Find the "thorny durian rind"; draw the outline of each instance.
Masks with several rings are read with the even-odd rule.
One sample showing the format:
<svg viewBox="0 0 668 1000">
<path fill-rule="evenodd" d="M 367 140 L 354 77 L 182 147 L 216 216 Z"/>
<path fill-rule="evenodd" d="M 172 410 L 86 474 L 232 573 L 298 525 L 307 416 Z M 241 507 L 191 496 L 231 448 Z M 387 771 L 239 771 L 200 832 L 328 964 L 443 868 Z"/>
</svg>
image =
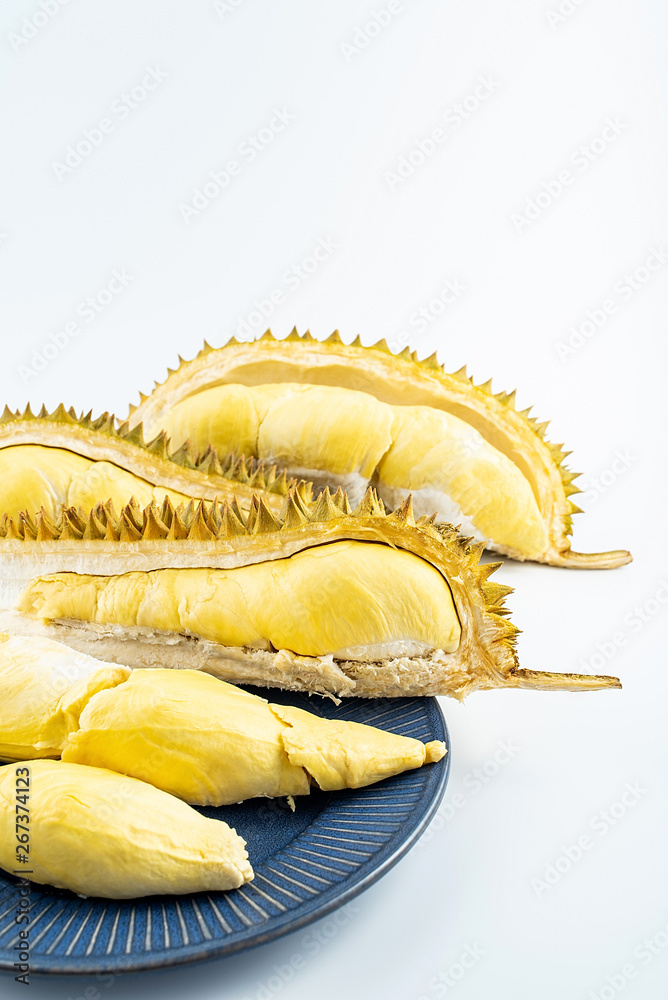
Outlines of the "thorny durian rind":
<svg viewBox="0 0 668 1000">
<path fill-rule="evenodd" d="M 343 344 L 337 331 L 324 342 L 293 330 L 287 338 L 278 341 L 268 330 L 259 340 L 247 343 L 233 339 L 217 350 L 207 344 L 192 361 L 183 361 L 147 396 L 140 393 L 141 403 L 130 410 L 129 421 L 132 426 L 141 421 L 151 431 L 161 429 L 173 405 L 207 388 L 228 383 L 255 385 L 280 382 L 300 382 L 358 389 L 393 405 L 429 406 L 451 413 L 473 425 L 490 444 L 513 461 L 531 485 L 544 523 L 548 541 L 543 553 L 530 558 L 560 566 L 586 568 L 610 568 L 630 562 L 631 555 L 623 550 L 591 554 L 576 553 L 569 548 L 573 514 L 580 512 L 571 497 L 580 491 L 573 481 L 579 476 L 563 464 L 570 453 L 545 438 L 548 422 L 541 423 L 530 416 L 531 407 L 522 411 L 515 410 L 515 393 L 492 392 L 491 380 L 476 386 L 464 369 L 448 374 L 434 356 L 422 360 L 407 348 L 395 355 L 383 340 L 370 347 L 363 346 L 358 336 L 352 344 Z M 505 547 L 503 551 L 517 559 L 526 559 L 528 554 Z"/>
<path fill-rule="evenodd" d="M 241 455 L 229 454 L 221 456 L 212 447 L 196 454 L 188 442 L 175 449 L 171 449 L 169 437 L 164 433 L 157 433 L 149 442 L 145 441 L 142 427 L 119 423 L 113 415 L 105 413 L 94 419 L 91 413 L 78 416 L 73 409 L 67 410 L 62 404 L 50 413 L 44 407 L 37 416 L 33 414 L 29 405 L 23 412 L 14 412 L 6 407 L 0 419 L 0 455 L 7 449 L 30 445 L 66 451 L 83 459 L 112 464 L 125 478 L 129 474 L 151 485 L 198 499 L 236 499 L 247 510 L 254 494 L 261 494 L 270 510 L 279 513 L 288 490 L 296 485 L 282 471 Z M 3 501 L 3 484 L 0 482 L 0 512 L 16 516 L 20 511 L 10 509 Z M 310 496 L 309 487 L 304 483 L 298 487 L 305 497 Z M 109 496 L 98 490 L 97 499 L 105 502 Z M 123 499 L 123 504 L 130 500 L 131 491 Z M 36 508 L 27 512 L 33 516 Z"/>
<path fill-rule="evenodd" d="M 247 519 L 235 504 L 217 504 L 207 511 L 202 502 L 175 511 L 167 502 L 160 511 L 154 503 L 143 511 L 128 505 L 119 516 L 100 504 L 71 531 L 72 512 L 64 512 L 60 527 L 41 514 L 29 527 L 5 518 L 0 525 L 0 560 L 5 578 L 16 582 L 5 590 L 5 607 L 12 605 L 35 577 L 70 572 L 105 576 L 166 568 L 203 567 L 227 569 L 281 559 L 315 546 L 346 539 L 385 544 L 417 555 L 439 570 L 449 587 L 462 631 L 457 650 L 371 662 L 294 655 L 291 651 L 231 647 L 188 635 L 134 627 L 94 625 L 76 620 L 42 620 L 27 608 L 24 613 L 4 613 L 11 631 L 50 636 L 103 659 L 135 666 L 198 667 L 229 681 L 340 695 L 393 696 L 447 694 L 461 698 L 475 689 L 510 686 L 575 690 L 620 686 L 617 678 L 536 672 L 519 668 L 515 651 L 516 627 L 506 619 L 505 598 L 513 589 L 489 580 L 499 563 L 479 564 L 482 547 L 459 535 L 453 527 L 425 517 L 415 521 L 410 498 L 389 515 L 371 488 L 354 512 L 342 490 L 332 497 L 327 488 L 317 500 L 307 505 L 295 490 L 288 493 L 281 516 L 274 516 L 262 498 L 254 498 Z M 339 599 L 344 614 L 346 593 L 343 580 Z"/>
</svg>

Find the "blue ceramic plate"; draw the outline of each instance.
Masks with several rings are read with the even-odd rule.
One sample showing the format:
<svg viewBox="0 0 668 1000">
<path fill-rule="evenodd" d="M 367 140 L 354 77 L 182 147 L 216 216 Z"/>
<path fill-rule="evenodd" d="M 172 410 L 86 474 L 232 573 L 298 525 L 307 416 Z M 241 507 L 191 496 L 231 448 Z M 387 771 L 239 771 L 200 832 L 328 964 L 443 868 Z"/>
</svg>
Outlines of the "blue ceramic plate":
<svg viewBox="0 0 668 1000">
<path fill-rule="evenodd" d="M 29 932 L 31 973 L 69 973 L 118 972 L 158 968 L 227 955 L 271 940 L 302 927 L 349 901 L 392 867 L 418 839 L 438 808 L 448 779 L 450 752 L 445 759 L 361 790 L 332 793 L 317 792 L 298 800 L 293 814 L 283 800 L 256 799 L 236 806 L 203 809 L 204 814 L 225 820 L 244 838 L 255 873 L 254 881 L 237 890 L 178 896 L 158 896 L 122 901 L 78 897 L 70 892 L 32 885 Z M 349 700 L 338 706 L 327 700 L 271 691 L 271 700 L 308 709 L 326 717 L 362 722 L 422 740 L 441 739 L 449 746 L 447 728 L 436 699 Z M 18 880 L 0 872 L 0 967 L 14 971 L 19 928 L 15 921 L 19 901 Z"/>
</svg>

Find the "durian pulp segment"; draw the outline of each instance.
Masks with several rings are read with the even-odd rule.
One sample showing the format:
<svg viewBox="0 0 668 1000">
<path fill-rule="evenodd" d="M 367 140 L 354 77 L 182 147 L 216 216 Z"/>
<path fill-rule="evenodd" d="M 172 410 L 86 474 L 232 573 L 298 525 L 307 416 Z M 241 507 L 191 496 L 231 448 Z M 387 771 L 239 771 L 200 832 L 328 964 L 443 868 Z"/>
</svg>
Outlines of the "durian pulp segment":
<svg viewBox="0 0 668 1000">
<path fill-rule="evenodd" d="M 147 481 L 106 461 L 92 462 L 90 468 L 72 479 L 68 493 L 68 505 L 89 511 L 98 503 L 111 499 L 117 509 L 121 509 L 134 496 L 140 506 L 146 506 L 155 500 L 160 506 L 167 495 L 174 506 L 191 501 L 190 496 L 173 489 L 158 485 L 154 486 Z"/>
<path fill-rule="evenodd" d="M 444 411 L 424 406 L 392 406 L 395 417 L 392 430 L 393 444 L 381 461 L 377 473 L 379 494 L 389 503 L 400 502 L 410 490 L 417 496 L 416 515 L 430 514 L 437 508 L 440 516 L 462 513 L 462 529 L 465 534 L 471 527 L 477 540 L 522 552 L 528 558 L 537 558 L 548 546 L 547 531 L 530 484 L 512 461 L 488 443 L 474 427 Z M 448 502 L 455 508 L 448 511 Z M 439 493 L 444 499 L 437 503 Z"/>
<path fill-rule="evenodd" d="M 366 725 L 344 720 L 326 720 L 296 707 L 271 705 L 272 710 L 287 726 L 282 735 L 283 744 L 292 763 L 301 765 L 314 779 L 322 790 L 336 790 L 363 787 L 406 770 L 421 767 L 424 763 L 441 761 L 446 751 L 445 744 L 436 740 L 425 744 L 418 740 L 401 736 Z"/>
<path fill-rule="evenodd" d="M 106 577 L 61 573 L 34 579 L 20 597 L 19 610 L 34 617 L 50 620 L 72 619 L 91 623 L 147 627 L 198 636 L 228 646 L 271 647 L 307 656 L 333 655 L 345 659 L 375 660 L 390 655 L 417 655 L 433 649 L 453 652 L 459 645 L 461 630 L 450 588 L 439 571 L 415 554 L 379 543 L 346 540 L 311 547 L 285 558 L 229 569 L 164 569 Z"/>
<path fill-rule="evenodd" d="M 0 512 L 15 516 L 23 510 L 34 516 L 43 506 L 50 519 L 57 519 L 62 504 L 89 511 L 95 504 L 112 499 L 117 508 L 122 508 L 133 496 L 142 507 L 154 500 L 161 504 L 167 494 L 175 506 L 191 498 L 175 490 L 153 485 L 107 461 L 94 461 L 61 448 L 29 444 L 11 446 L 0 449 Z"/>
<path fill-rule="evenodd" d="M 394 507 L 411 491 L 417 496 L 417 515 L 438 513 L 439 519 L 462 525 L 462 530 L 490 547 L 532 558 L 539 557 L 549 545 L 548 532 L 532 487 L 517 465 L 489 442 L 474 426 L 454 415 L 429 406 L 390 405 L 365 392 L 333 386 L 290 383 L 247 386 L 229 383 L 200 391 L 175 404 L 165 419 L 165 428 L 178 446 L 190 436 L 201 450 L 210 443 L 220 451 L 235 450 L 287 466 L 292 474 L 314 481 L 316 488 L 326 483 L 350 490 L 352 504 L 358 502 L 372 476 L 384 501 Z"/>
<path fill-rule="evenodd" d="M 63 760 L 108 768 L 142 779 L 195 805 L 229 805 L 258 795 L 277 796 L 309 794 L 310 782 L 302 767 L 292 765 L 282 747 L 281 736 L 284 724 L 272 713 L 267 701 L 208 675 L 190 670 L 140 669 L 132 672 L 127 682 L 119 687 L 114 697 L 94 697 L 82 713 L 79 732 L 73 732 L 63 753 Z"/>
<path fill-rule="evenodd" d="M 43 506 L 51 518 L 56 517 L 61 504 L 68 502 L 68 491 L 73 478 L 86 472 L 92 464 L 90 460 L 63 449 L 32 445 L 18 445 L 0 450 L 0 494 L 2 511 L 13 515 L 26 510 L 34 514 Z"/>
<path fill-rule="evenodd" d="M 110 898 L 129 898 L 157 894 L 175 894 L 235 888 L 254 878 L 243 840 L 223 821 L 206 818 L 184 802 L 144 782 L 108 770 L 59 761 L 38 760 L 29 762 L 30 853 L 29 880 L 82 894 Z M 16 868 L 16 834 L 17 764 L 0 767 L 0 867 L 12 873 Z"/>
<path fill-rule="evenodd" d="M 306 468 L 324 468 L 336 476 L 354 473 L 369 479 L 391 442 L 392 415 L 387 406 L 367 394 L 336 387 L 300 385 L 282 386 L 283 391 L 266 409 L 259 428 L 258 441 L 259 456 L 285 463 L 295 463 Z M 263 387 L 252 387 L 249 391 L 256 394 Z"/>
<path fill-rule="evenodd" d="M 176 404 L 167 416 L 165 429 L 177 447 L 190 437 L 196 449 L 203 451 L 208 445 L 289 466 L 291 470 L 312 470 L 340 476 L 359 474 L 367 482 L 391 442 L 392 413 L 389 407 L 368 394 L 345 388 L 284 383 L 257 386 L 223 385 L 204 390 Z"/>
<path fill-rule="evenodd" d="M 78 732 L 73 732 L 63 754 L 64 760 L 111 769 L 134 776 L 197 805 L 227 805 L 258 796 L 272 797 L 309 794 L 312 776 L 323 790 L 360 787 L 442 758 L 446 747 L 439 740 L 425 745 L 421 741 L 360 724 L 327 720 L 307 711 L 276 705 L 201 672 L 190 670 L 141 669 L 133 671 L 125 684 L 95 696 L 82 713 Z"/>
<path fill-rule="evenodd" d="M 100 690 L 121 683 L 131 673 L 126 667 L 109 665 L 49 639 L 0 635 L 0 759 L 23 760 L 35 757 L 59 756 L 70 730 L 78 728 L 80 712 L 90 698 Z"/>
</svg>

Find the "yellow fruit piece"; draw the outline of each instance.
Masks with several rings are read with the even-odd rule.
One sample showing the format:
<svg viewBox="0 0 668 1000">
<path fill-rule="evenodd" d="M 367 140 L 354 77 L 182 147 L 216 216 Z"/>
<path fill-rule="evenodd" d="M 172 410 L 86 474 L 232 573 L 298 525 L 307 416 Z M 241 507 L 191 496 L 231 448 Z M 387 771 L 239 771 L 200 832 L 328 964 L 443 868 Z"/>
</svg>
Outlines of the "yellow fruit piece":
<svg viewBox="0 0 668 1000">
<path fill-rule="evenodd" d="M 134 776 L 194 804 L 211 805 L 229 804 L 260 795 L 273 796 L 308 794 L 309 780 L 301 767 L 292 766 L 281 745 L 282 723 L 273 715 L 266 701 L 196 670 L 134 670 L 113 698 L 93 697 L 81 715 L 78 731 L 73 731 L 63 752 L 63 760 L 104 767 Z"/>
<path fill-rule="evenodd" d="M 196 636 L 227 646 L 285 649 L 302 656 L 334 655 L 339 658 L 377 659 L 395 652 L 399 655 L 427 652 L 437 648 L 452 653 L 460 641 L 460 628 L 448 585 L 442 575 L 428 562 L 411 553 L 381 545 L 351 540 L 326 544 L 294 554 L 288 558 L 227 570 L 205 569 L 169 569 L 104 577 L 66 573 L 36 579 L 24 592 L 20 609 L 41 618 L 82 620 L 103 625 L 139 626 Z M 345 614 L 332 613 L 329 609 L 345 603 Z"/>
<path fill-rule="evenodd" d="M 181 443 L 190 438 L 199 450 L 209 445 L 221 451 L 236 451 L 281 465 L 285 459 L 295 475 L 316 480 L 325 477 L 345 486 L 356 485 L 355 476 L 362 483 L 361 496 L 381 457 L 391 444 L 392 410 L 367 394 L 341 388 L 279 383 L 259 386 L 227 385 L 206 389 L 178 403 L 165 418 L 165 429 L 174 441 Z"/>
<path fill-rule="evenodd" d="M 364 480 L 361 496 L 380 459 L 391 443 L 392 414 L 390 409 L 367 394 L 337 387 L 287 384 L 267 387 L 276 395 L 262 417 L 258 435 L 257 450 L 251 453 L 281 464 L 283 456 L 292 468 L 304 470 L 298 474 L 312 478 L 312 474 L 324 474 L 337 485 L 352 472 Z M 210 403 L 201 392 L 199 401 L 205 409 Z M 251 395 L 264 387 L 251 387 Z"/>
<path fill-rule="evenodd" d="M 77 652 L 53 640 L 33 637 L 17 637 L 0 634 L 0 758 L 7 760 L 22 760 L 41 757 L 59 757 L 69 733 L 78 727 L 80 712 L 94 694 L 103 689 L 121 683 L 131 672 L 123 666 L 112 666 Z"/>
<path fill-rule="evenodd" d="M 438 509 L 443 519 L 462 526 L 462 532 L 486 543 L 487 547 L 505 551 L 515 550 L 532 559 L 540 558 L 548 543 L 547 532 L 531 487 L 516 465 L 499 450 L 492 447 L 474 427 L 449 413 L 426 406 L 393 406 L 392 444 L 377 469 L 378 490 L 382 498 L 394 507 L 411 491 L 416 514 L 429 514 Z"/>
<path fill-rule="evenodd" d="M 88 459 L 63 449 L 33 445 L 0 449 L 0 494 L 2 511 L 15 515 L 20 511 L 37 512 L 42 506 L 51 517 L 55 517 L 61 505 L 68 503 L 68 492 L 73 478 L 88 470 L 92 463 Z M 128 502 L 129 495 L 123 501 Z"/>
<path fill-rule="evenodd" d="M 94 696 L 81 714 L 79 731 L 72 733 L 63 753 L 63 760 L 107 768 L 137 777 L 196 805 L 224 805 L 259 796 L 308 795 L 312 777 L 323 790 L 360 787 L 443 758 L 445 747 L 439 740 L 428 744 L 360 724 L 332 722 L 305 711 L 278 706 L 196 670 L 135 670 L 124 684 Z"/>
<path fill-rule="evenodd" d="M 389 515 L 372 489 L 353 512 L 342 490 L 332 497 L 326 488 L 316 502 L 305 502 L 297 491 L 289 491 L 282 513 L 276 518 L 261 498 L 253 502 L 247 519 L 229 503 L 206 515 L 201 504 L 170 512 L 171 528 L 157 524 L 155 506 L 122 510 L 121 523 L 134 525 L 125 538 L 113 533 L 112 521 L 95 523 L 95 512 L 85 521 L 83 536 L 74 538 L 43 517 L 37 525 L 40 543 L 0 531 L 0 566 L 6 582 L 0 597 L 0 623 L 26 634 L 57 638 L 78 650 L 133 667 L 194 667 L 233 682 L 365 697 L 448 694 L 461 699 L 475 689 L 502 687 L 585 690 L 620 686 L 618 678 L 521 670 L 515 652 L 516 627 L 507 620 L 505 598 L 512 589 L 489 579 L 500 564 L 480 564 L 481 547 L 460 536 L 450 525 L 414 518 L 410 498 Z"/>
<path fill-rule="evenodd" d="M 291 763 L 303 767 L 323 790 L 336 790 L 362 787 L 425 764 L 441 760 L 446 752 L 445 743 L 436 740 L 425 743 L 355 722 L 323 719 L 299 708 L 271 705 L 272 710 L 287 726 L 282 735 L 283 745 Z"/>
<path fill-rule="evenodd" d="M 207 407 L 202 421 L 193 419 L 202 412 L 198 397 L 183 400 L 177 412 L 173 415 L 172 422 L 179 443 L 190 440 L 196 451 L 203 452 L 210 444 L 217 448 L 214 442 L 225 442 L 222 449 L 223 453 L 230 451 L 245 455 L 256 455 L 259 418 L 249 390 L 246 386 L 224 386 L 209 390 L 211 405 Z"/>
<path fill-rule="evenodd" d="M 21 511 L 35 513 L 41 509 L 50 517 L 55 519 L 63 506 L 89 510 L 99 502 L 109 500 L 122 507 L 133 497 L 143 507 L 155 500 L 161 504 L 167 495 L 173 504 L 190 501 L 190 495 L 160 485 L 155 486 L 138 476 L 106 461 L 92 461 L 68 450 L 34 445 L 18 445 L 0 449 L 0 496 L 3 512 L 16 516 Z"/>
<path fill-rule="evenodd" d="M 190 497 L 184 493 L 161 486 L 153 486 L 148 482 L 108 462 L 92 462 L 89 468 L 72 478 L 68 491 L 66 503 L 68 507 L 80 508 L 89 511 L 104 497 L 106 502 L 109 498 L 115 506 L 122 507 L 133 497 L 142 508 L 154 501 L 161 504 L 166 495 L 174 505 L 189 501 Z"/>
<path fill-rule="evenodd" d="M 438 363 L 435 355 L 421 361 L 407 349 L 394 356 L 383 341 L 366 348 L 357 337 L 353 344 L 343 344 L 337 332 L 323 342 L 293 330 L 287 338 L 277 341 L 269 331 L 260 339 L 249 343 L 232 340 L 217 350 L 208 345 L 194 358 L 181 364 L 129 413 L 131 426 L 140 422 L 152 433 L 171 427 L 178 441 L 199 433 L 215 442 L 216 429 L 226 422 L 216 403 L 230 390 L 242 396 L 244 385 L 252 395 L 281 383 L 292 392 L 295 384 L 321 387 L 322 394 L 304 395 L 301 419 L 305 434 L 312 423 L 318 424 L 318 435 L 309 454 L 309 467 L 317 471 L 316 481 L 342 482 L 334 469 L 340 453 L 335 417 L 346 422 L 349 411 L 358 412 L 360 394 L 395 412 L 403 407 L 428 409 L 465 423 L 482 438 L 485 451 L 471 455 L 463 446 L 465 434 L 450 419 L 439 426 L 446 435 L 441 441 L 442 451 L 429 457 L 426 453 L 434 447 L 438 420 L 430 419 L 426 437 L 401 431 L 402 441 L 392 435 L 399 452 L 387 455 L 386 473 L 391 465 L 393 483 L 388 495 L 380 475 L 380 455 L 372 482 L 392 506 L 398 501 L 396 490 L 410 490 L 415 466 L 422 469 L 416 512 L 432 514 L 436 510 L 440 519 L 457 518 L 480 541 L 514 558 L 582 568 L 608 568 L 628 563 L 632 556 L 624 550 L 587 555 L 571 551 L 572 515 L 580 510 L 570 498 L 580 490 L 572 482 L 578 477 L 563 464 L 569 452 L 545 439 L 546 424 L 515 408 L 515 393 L 491 392 L 491 381 L 476 386 L 463 369 L 450 375 Z M 285 419 L 277 410 L 273 419 L 270 410 L 261 432 L 292 469 L 302 467 L 302 439 L 294 430 L 297 418 Z M 376 448 L 376 421 L 358 420 L 351 432 L 355 450 L 368 439 Z M 495 516 L 488 507 L 497 498 L 484 495 L 499 487 L 505 498 L 503 516 Z M 333 409 L 326 402 L 334 388 L 345 394 Z M 364 484 L 346 480 L 345 485 L 359 490 Z M 528 517 L 526 532 L 518 526 Z M 252 446 L 252 432 L 245 441 Z"/>
<path fill-rule="evenodd" d="M 17 779 L 29 771 L 29 834 L 30 880 L 85 895 L 121 899 L 156 894 L 176 894 L 237 888 L 254 877 L 243 841 L 226 823 L 204 817 L 179 799 L 141 781 L 108 770 L 59 761 L 42 760 L 0 767 L 0 866 L 11 873 L 16 869 Z M 26 786 L 19 781 L 18 792 Z"/>
</svg>

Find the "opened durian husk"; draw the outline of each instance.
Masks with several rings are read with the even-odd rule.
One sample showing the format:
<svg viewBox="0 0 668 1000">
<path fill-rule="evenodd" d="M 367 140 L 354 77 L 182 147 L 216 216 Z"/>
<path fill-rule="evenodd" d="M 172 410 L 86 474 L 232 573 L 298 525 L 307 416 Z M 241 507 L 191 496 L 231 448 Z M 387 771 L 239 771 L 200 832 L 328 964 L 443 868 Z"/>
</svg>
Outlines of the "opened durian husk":
<svg viewBox="0 0 668 1000">
<path fill-rule="evenodd" d="M 221 455 L 209 447 L 196 452 L 188 441 L 173 449 L 166 433 L 159 433 L 146 443 L 141 427 L 118 423 L 114 416 L 106 413 L 94 419 L 91 414 L 81 416 L 61 405 L 50 413 L 44 408 L 35 416 L 29 405 L 22 413 L 6 409 L 0 419 L 0 510 L 18 520 L 23 509 L 33 516 L 42 508 L 53 521 L 62 507 L 88 510 L 99 499 L 112 499 L 121 508 L 134 497 L 143 507 L 153 500 L 161 502 L 167 494 L 175 505 L 191 498 L 236 500 L 247 511 L 254 494 L 262 495 L 270 510 L 279 513 L 288 490 L 297 484 L 287 479 L 285 471 L 230 453 Z M 298 487 L 305 497 L 310 496 L 310 488 L 304 482 Z"/>
<path fill-rule="evenodd" d="M 463 524 L 463 530 L 494 550 L 520 560 L 529 559 L 564 567 L 610 568 L 628 563 L 632 556 L 624 550 L 587 554 L 571 550 L 572 515 L 580 511 L 571 498 L 581 490 L 573 482 L 578 476 L 563 464 L 569 453 L 545 438 L 547 423 L 536 422 L 528 410 L 515 410 L 515 393 L 492 393 L 490 381 L 476 386 L 463 369 L 450 375 L 437 363 L 436 354 L 422 361 L 407 348 L 395 356 L 384 341 L 365 348 L 358 337 L 351 345 L 342 343 L 337 331 L 325 342 L 293 331 L 286 339 L 276 340 L 269 331 L 258 341 L 243 344 L 233 339 L 217 350 L 206 344 L 194 360 L 184 361 L 130 411 L 129 424 L 143 422 L 150 434 L 167 427 L 177 440 L 190 435 L 242 441 L 248 450 L 253 449 L 253 428 L 238 428 L 238 408 L 269 406 L 281 383 L 344 388 L 355 394 L 355 405 L 361 408 L 361 397 L 391 405 L 397 418 L 402 408 L 412 409 L 414 420 L 429 423 L 429 415 L 448 414 L 454 430 L 470 430 L 470 445 L 466 433 L 460 433 L 449 481 L 460 478 L 458 501 L 441 485 L 431 486 L 427 469 L 418 483 L 419 441 L 409 437 L 395 462 L 387 449 L 391 443 L 385 416 L 369 407 L 369 420 L 355 420 L 359 461 L 351 475 L 337 474 L 331 452 L 318 463 L 311 429 L 317 416 L 333 412 L 345 424 L 346 404 L 330 396 L 302 414 L 303 438 L 316 458 L 307 469 L 289 450 L 294 434 L 294 421 L 272 433 L 263 450 L 283 460 L 291 473 L 353 490 L 370 482 L 391 507 L 412 490 L 418 514 L 438 510 L 440 519 Z M 261 388 L 260 398 L 245 402 L 241 393 L 222 415 L 219 407 L 198 416 L 198 396 L 221 386 Z M 490 529 L 484 532 L 461 498 L 473 495 L 476 477 L 480 477 L 476 509 L 483 507 Z M 377 441 L 376 466 L 369 468 L 363 442 L 371 433 Z M 505 506 L 494 526 L 493 498 Z M 350 431 L 339 428 L 339 436 L 350 439 Z M 263 451 L 259 437 L 253 454 Z M 438 438 L 430 437 L 425 446 L 429 449 Z M 430 433 L 439 435 L 432 419 Z"/>
<path fill-rule="evenodd" d="M 341 490 L 333 498 L 326 488 L 317 502 L 305 503 L 297 491 L 289 491 L 281 515 L 275 517 L 261 497 L 254 500 L 247 519 L 234 503 L 213 504 L 208 510 L 202 502 L 175 510 L 170 504 L 127 507 L 118 516 L 109 505 L 99 504 L 86 520 L 83 533 L 70 531 L 74 511 L 64 511 L 58 525 L 41 513 L 31 526 L 5 518 L 0 522 L 0 566 L 5 584 L 0 599 L 0 627 L 17 634 L 48 636 L 102 659 L 135 667 L 199 668 L 228 681 L 343 696 L 379 697 L 446 694 L 461 698 L 477 688 L 512 687 L 581 690 L 620 686 L 617 678 L 529 671 L 519 668 L 515 651 L 516 628 L 506 619 L 505 598 L 512 589 L 489 579 L 499 564 L 479 564 L 482 548 L 432 518 L 414 519 L 410 497 L 390 515 L 370 488 L 354 512 Z M 222 581 L 221 571 L 237 574 L 236 584 Z M 269 620 L 267 635 L 252 617 Z M 326 561 L 316 570 L 310 554 Z M 220 604 L 206 605 L 213 592 Z"/>
</svg>

